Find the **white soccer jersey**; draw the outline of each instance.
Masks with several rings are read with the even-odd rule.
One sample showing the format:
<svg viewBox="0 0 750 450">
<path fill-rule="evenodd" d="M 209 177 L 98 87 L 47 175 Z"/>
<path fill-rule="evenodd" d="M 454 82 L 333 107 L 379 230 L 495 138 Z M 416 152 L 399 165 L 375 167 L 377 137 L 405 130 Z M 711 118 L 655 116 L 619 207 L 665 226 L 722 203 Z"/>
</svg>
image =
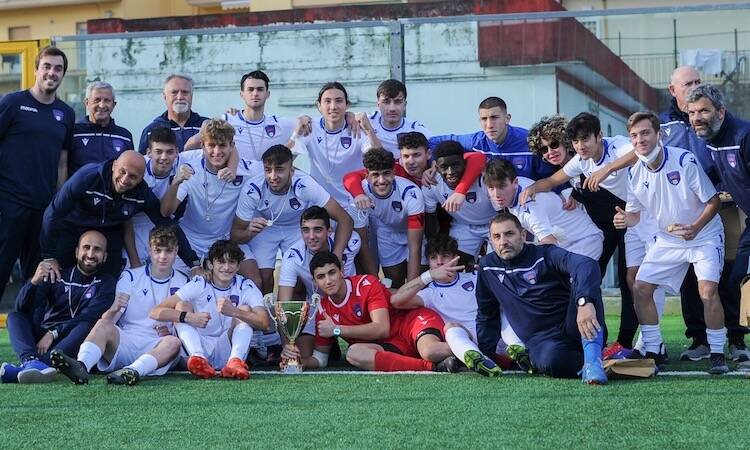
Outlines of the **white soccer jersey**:
<svg viewBox="0 0 750 450">
<path fill-rule="evenodd" d="M 296 126 L 296 121 L 292 119 L 284 118 L 273 115 L 268 116 L 264 115 L 262 121 L 254 122 L 245 119 L 241 111 L 233 115 L 224 114 L 223 116 L 235 129 L 234 141 L 239 154 L 240 158 L 255 161 L 260 161 L 264 152 L 272 146 L 280 144 L 286 146 Z"/>
<path fill-rule="evenodd" d="M 448 213 L 452 216 L 455 223 L 460 223 L 479 226 L 488 226 L 491 220 L 496 214 L 495 210 L 480 177 L 478 177 L 470 187 L 466 194 L 465 201 L 459 211 Z M 438 205 L 442 205 L 455 191 L 449 187 L 440 174 L 436 174 L 436 180 L 437 184 L 433 186 L 426 185 L 421 187 L 424 198 L 425 212 L 430 213 L 436 212 Z"/>
<path fill-rule="evenodd" d="M 663 151 L 663 161 L 657 169 L 652 171 L 644 163 L 639 162 L 630 169 L 628 202 L 626 208 L 628 212 L 646 211 L 651 212 L 658 226 L 657 239 L 663 246 L 686 247 L 696 247 L 715 240 L 717 236 L 723 235 L 723 225 L 717 213 L 693 240 L 687 241 L 666 231 L 669 226 L 675 224 L 693 224 L 703 211 L 707 203 L 716 193 L 715 188 L 690 151 L 674 147 L 665 147 Z"/>
<path fill-rule="evenodd" d="M 309 251 L 306 246 L 303 239 L 299 239 L 292 247 L 287 250 L 281 263 L 279 282 L 279 286 L 293 287 L 297 285 L 298 279 L 302 281 L 306 289 L 308 299 L 316 290 L 309 268 L 309 264 L 314 254 Z M 358 233 L 353 233 L 343 253 L 342 269 L 345 276 L 357 275 L 354 260 L 360 249 L 361 243 Z M 329 236 L 328 241 L 329 249 L 333 249 L 334 243 L 333 238 Z"/>
<path fill-rule="evenodd" d="M 518 187 L 514 200 L 508 210 L 518 218 L 524 228 L 540 239 L 553 234 L 561 248 L 566 248 L 582 240 L 591 239 L 602 241 L 603 237 L 602 231 L 595 225 L 582 207 L 578 207 L 570 211 L 564 210 L 561 198 L 556 194 L 549 192 L 537 193 L 533 200 L 528 201 L 522 207 L 518 202 L 518 194 L 532 184 L 533 180 L 518 176 Z"/>
<path fill-rule="evenodd" d="M 252 308 L 263 307 L 263 297 L 259 289 L 249 280 L 237 274 L 228 288 L 220 289 L 202 277 L 195 277 L 177 291 L 176 295 L 181 299 L 192 304 L 195 312 L 208 312 L 211 317 L 205 328 L 196 328 L 200 335 L 215 337 L 221 336 L 229 330 L 232 322 L 232 318 L 219 313 L 216 307 L 218 298 L 227 298 L 236 306 L 247 305 Z"/>
<path fill-rule="evenodd" d="M 296 168 L 292 177 L 291 186 L 285 194 L 275 194 L 270 189 L 264 175 L 252 178 L 245 184 L 245 188 L 240 196 L 236 214 L 241 220 L 248 221 L 255 217 L 262 217 L 273 222 L 271 226 L 298 226 L 300 218 L 304 210 L 311 206 L 324 207 L 330 198 L 330 194 L 308 174 Z"/>
<path fill-rule="evenodd" d="M 465 326 L 470 324 L 469 330 L 474 334 L 475 323 L 477 311 L 477 305 L 475 292 L 476 284 L 476 272 L 469 273 L 461 272 L 452 283 L 442 284 L 434 281 L 421 290 L 417 294 L 422 300 L 424 306 L 437 312 L 445 322 L 458 322 Z"/>
<path fill-rule="evenodd" d="M 144 175 L 144 180 L 157 198 L 161 200 L 167 191 L 176 173 L 177 168 L 182 164 L 187 164 L 199 161 L 202 155 L 202 150 L 192 150 L 183 152 L 179 154 L 168 174 L 162 177 L 157 177 L 153 172 L 151 166 L 151 159 L 145 155 L 146 165 L 146 169 Z M 149 256 L 149 248 L 148 237 L 151 230 L 155 226 L 145 213 L 141 212 L 134 216 L 131 220 L 134 230 L 136 245 L 136 249 L 140 260 L 143 261 L 147 260 Z"/>
<path fill-rule="evenodd" d="M 632 144 L 628 138 L 622 136 L 604 137 L 603 142 L 604 147 L 602 155 L 598 161 L 589 160 L 581 160 L 580 156 L 576 154 L 562 169 L 566 175 L 572 178 L 576 178 L 582 174 L 587 178 L 594 172 L 623 156 L 633 150 Z M 627 201 L 627 174 L 625 169 L 613 172 L 599 184 L 599 187 L 607 190 L 624 201 Z"/>
<path fill-rule="evenodd" d="M 240 159 L 235 178 L 232 182 L 226 182 L 218 178 L 216 174 L 209 171 L 205 165 L 205 161 L 202 157 L 199 163 L 189 164 L 194 172 L 191 178 L 181 183 L 178 189 L 177 198 L 180 202 L 187 198 L 188 202 L 185 212 L 180 221 L 180 226 L 196 252 L 201 256 L 206 256 L 209 248 L 216 240 L 228 238 L 240 195 L 247 179 L 255 177 L 262 169 L 260 163 Z"/>
<path fill-rule="evenodd" d="M 406 243 L 407 221 L 409 216 L 420 214 L 424 213 L 424 200 L 421 190 L 412 182 L 402 177 L 396 176 L 393 184 L 393 188 L 390 194 L 384 198 L 375 195 L 366 179 L 362 181 L 362 188 L 375 204 L 369 211 L 369 217 L 376 222 L 378 238 L 389 239 L 395 239 L 398 234 L 403 235 L 404 244 Z"/>
<path fill-rule="evenodd" d="M 129 300 L 127 306 L 117 322 L 121 330 L 130 333 L 136 333 L 140 335 L 151 335 L 158 337 L 155 327 L 164 325 L 171 328 L 171 324 L 156 321 L 148 317 L 150 311 L 168 297 L 174 294 L 180 288 L 188 282 L 188 275 L 174 269 L 168 279 L 157 279 L 151 276 L 149 264 L 133 269 L 124 270 L 119 277 L 115 293 L 124 293 L 129 295 Z"/>
<path fill-rule="evenodd" d="M 310 161 L 310 175 L 346 210 L 352 201 L 350 194 L 343 186 L 342 179 L 348 173 L 363 168 L 362 157 L 363 138 L 353 138 L 350 131 L 347 127 L 332 132 L 325 129 L 323 118 L 312 122 L 312 133 L 305 137 L 297 138 L 294 148 L 295 153 L 307 153 Z"/>
<path fill-rule="evenodd" d="M 379 111 L 376 111 L 369 115 L 370 122 L 375 133 L 383 148 L 391 152 L 397 160 L 400 158 L 400 150 L 398 147 L 398 135 L 409 132 L 420 132 L 428 139 L 432 137 L 432 133 L 420 122 L 402 118 L 400 125 L 394 129 L 390 129 L 384 126 L 382 116 Z M 372 147 L 369 137 L 365 136 L 362 151 L 365 152 Z"/>
</svg>

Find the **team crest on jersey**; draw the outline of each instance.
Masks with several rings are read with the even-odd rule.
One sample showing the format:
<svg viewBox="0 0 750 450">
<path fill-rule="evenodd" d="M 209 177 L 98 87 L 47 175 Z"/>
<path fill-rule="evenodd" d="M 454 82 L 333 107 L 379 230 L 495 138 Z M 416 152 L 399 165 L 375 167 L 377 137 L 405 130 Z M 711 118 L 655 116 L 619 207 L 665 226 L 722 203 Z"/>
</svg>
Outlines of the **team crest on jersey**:
<svg viewBox="0 0 750 450">
<path fill-rule="evenodd" d="M 229 299 L 234 306 L 237 306 L 239 303 L 239 296 L 237 295 L 231 295 L 230 294 Z"/>
<path fill-rule="evenodd" d="M 86 146 L 87 146 L 87 145 L 89 141 L 89 139 L 87 138 L 83 138 L 82 141 L 83 145 Z"/>
<path fill-rule="evenodd" d="M 57 121 L 62 121 L 64 117 L 64 115 L 63 111 L 57 109 L 53 109 L 52 111 L 53 115 Z"/>
<path fill-rule="evenodd" d="M 392 206 L 393 210 L 397 212 L 401 212 L 403 210 L 403 206 L 401 202 L 399 201 L 392 201 Z"/>
<path fill-rule="evenodd" d="M 477 199 L 477 195 L 476 192 L 468 192 L 466 195 L 466 201 L 469 203 L 475 203 Z"/>
<path fill-rule="evenodd" d="M 125 204 L 122 208 L 122 214 L 126 216 L 131 216 L 134 211 L 133 208 L 133 206 L 129 204 Z"/>
<path fill-rule="evenodd" d="M 360 318 L 362 317 L 362 309 L 360 304 L 359 303 L 355 303 L 353 306 L 353 310 L 356 316 Z"/>
<path fill-rule="evenodd" d="M 124 142 L 121 140 L 117 139 L 113 139 L 112 142 L 113 149 L 118 153 L 119 153 L 123 150 L 124 146 Z"/>
<path fill-rule="evenodd" d="M 537 275 L 535 270 L 529 270 L 522 275 L 525 280 L 529 283 L 531 284 L 535 284 L 537 280 Z"/>
<path fill-rule="evenodd" d="M 350 148 L 350 147 L 352 143 L 352 138 L 347 136 L 342 136 L 340 139 L 341 145 L 346 149 Z"/>
<path fill-rule="evenodd" d="M 668 172 L 667 175 L 668 181 L 673 185 L 678 185 L 681 179 L 681 177 L 679 171 Z"/>
<path fill-rule="evenodd" d="M 292 209 L 296 210 L 300 209 L 301 205 L 301 204 L 297 198 L 291 198 L 289 201 L 290 205 Z"/>
<path fill-rule="evenodd" d="M 268 125 L 265 127 L 265 131 L 267 135 L 267 136 L 273 138 L 275 135 L 276 131 L 276 127 L 273 125 Z"/>
<path fill-rule="evenodd" d="M 733 168 L 735 168 L 737 164 L 737 159 L 735 154 L 733 153 L 727 153 L 727 161 L 729 165 Z"/>
<path fill-rule="evenodd" d="M 170 295 L 174 295 L 178 290 L 180 288 L 174 287 L 170 288 L 169 291 Z"/>
<path fill-rule="evenodd" d="M 473 291 L 474 289 L 474 282 L 472 281 L 468 281 L 463 284 L 462 283 L 462 288 L 467 291 Z"/>
<path fill-rule="evenodd" d="M 96 285 L 93 285 L 88 288 L 87 289 L 84 295 L 84 298 L 89 299 L 91 299 L 94 295 L 96 291 Z"/>
<path fill-rule="evenodd" d="M 232 182 L 233 185 L 235 186 L 239 186 L 242 184 L 243 180 L 243 176 L 239 175 L 238 174 Z"/>
<path fill-rule="evenodd" d="M 518 170 L 521 170 L 525 168 L 526 162 L 525 158 L 517 157 L 512 159 L 512 163 L 514 167 Z"/>
</svg>

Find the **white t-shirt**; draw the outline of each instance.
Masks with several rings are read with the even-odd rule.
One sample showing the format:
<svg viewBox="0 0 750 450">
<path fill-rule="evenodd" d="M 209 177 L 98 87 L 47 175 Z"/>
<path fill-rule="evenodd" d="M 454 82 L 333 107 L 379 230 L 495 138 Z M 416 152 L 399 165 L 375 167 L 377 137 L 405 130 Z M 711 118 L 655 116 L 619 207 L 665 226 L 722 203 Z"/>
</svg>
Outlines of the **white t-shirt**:
<svg viewBox="0 0 750 450">
<path fill-rule="evenodd" d="M 632 151 L 633 147 L 629 139 L 623 136 L 615 136 L 603 138 L 603 153 L 598 161 L 594 161 L 593 159 L 581 160 L 580 156 L 576 154 L 562 169 L 566 175 L 572 178 L 576 178 L 582 174 L 587 178 L 594 172 Z M 599 184 L 599 187 L 605 189 L 622 200 L 627 201 L 627 178 L 626 168 L 612 173 Z"/>
<path fill-rule="evenodd" d="M 661 165 L 653 171 L 640 161 L 630 169 L 628 201 L 626 207 L 627 212 L 649 211 L 656 220 L 658 228 L 657 237 L 664 245 L 682 248 L 700 246 L 723 234 L 723 225 L 718 214 L 713 217 L 693 240 L 687 241 L 666 231 L 670 224 L 693 224 L 704 210 L 707 202 L 716 195 L 716 190 L 708 177 L 697 162 L 694 155 L 687 150 L 674 147 L 665 147 Z"/>
<path fill-rule="evenodd" d="M 115 293 L 125 293 L 130 297 L 126 308 L 116 323 L 123 331 L 141 334 L 158 336 L 156 326 L 164 326 L 171 327 L 171 323 L 159 322 L 149 318 L 150 311 L 164 300 L 175 293 L 180 288 L 188 282 L 189 277 L 181 271 L 173 270 L 170 276 L 166 279 L 157 279 L 152 277 L 149 271 L 150 266 L 146 265 L 137 268 L 124 270 L 119 277 Z"/>
<path fill-rule="evenodd" d="M 522 207 L 518 202 L 518 194 L 532 184 L 533 180 L 518 176 L 518 188 L 513 202 L 508 210 L 519 219 L 523 227 L 539 239 L 552 235 L 557 239 L 559 246 L 564 248 L 569 244 L 601 234 L 601 230 L 594 224 L 582 206 L 576 208 L 570 211 L 563 209 L 562 199 L 556 194 L 549 192 L 537 193 L 533 200 L 528 201 Z"/>
<path fill-rule="evenodd" d="M 343 186 L 343 177 L 348 173 L 363 168 L 362 155 L 363 138 L 354 138 L 346 126 L 336 131 L 325 130 L 323 118 L 312 122 L 312 132 L 308 136 L 297 138 L 293 151 L 299 154 L 307 152 L 310 162 L 310 175 L 343 207 L 348 207 L 352 200 L 350 195 Z"/>
<path fill-rule="evenodd" d="M 452 283 L 442 284 L 434 281 L 421 290 L 417 294 L 422 300 L 424 306 L 437 312 L 445 322 L 458 322 L 462 324 L 475 324 L 477 309 L 477 304 L 475 292 L 476 286 L 476 272 L 469 273 L 461 272 Z"/>
<path fill-rule="evenodd" d="M 161 200 L 167 191 L 173 179 L 180 164 L 185 164 L 199 161 L 202 156 L 202 150 L 192 150 L 183 152 L 179 154 L 168 174 L 162 177 L 157 177 L 153 172 L 151 159 L 147 156 L 144 157 L 146 161 L 146 169 L 144 175 L 144 180 L 157 198 Z M 149 256 L 148 236 L 151 230 L 155 226 L 145 213 L 141 212 L 134 216 L 131 220 L 134 230 L 137 252 L 141 261 L 145 261 Z"/>
<path fill-rule="evenodd" d="M 386 197 L 382 198 L 374 194 L 367 180 L 362 180 L 361 184 L 364 191 L 372 200 L 374 205 L 369 211 L 369 217 L 375 221 L 378 237 L 388 238 L 389 235 L 406 234 L 408 216 L 424 213 L 424 201 L 421 189 L 412 182 L 396 175 L 391 193 Z"/>
<path fill-rule="evenodd" d="M 243 190 L 246 181 L 262 172 L 261 163 L 244 160 L 240 160 L 237 169 L 235 180 L 231 182 L 226 182 L 218 178 L 216 173 L 212 173 L 206 168 L 204 157 L 197 163 L 189 164 L 194 172 L 191 178 L 181 183 L 177 192 L 177 199 L 181 202 L 187 197 L 188 202 L 185 212 L 180 221 L 180 226 L 196 252 L 202 256 L 206 255 L 210 247 L 216 240 L 228 238 L 240 194 Z"/>
<path fill-rule="evenodd" d="M 310 262 L 314 254 L 309 251 L 306 246 L 303 239 L 300 239 L 287 250 L 281 263 L 279 279 L 279 286 L 292 287 L 296 286 L 298 279 L 302 281 L 306 289 L 308 299 L 316 290 L 309 268 Z M 344 251 L 342 265 L 344 276 L 351 276 L 356 274 L 356 269 L 354 260 L 360 249 L 361 243 L 358 233 L 353 233 Z M 329 235 L 328 240 L 329 249 L 333 249 L 334 241 Z"/>
<path fill-rule="evenodd" d="M 460 223 L 477 226 L 489 226 L 489 223 L 496 214 L 495 210 L 480 177 L 478 177 L 470 187 L 466 194 L 465 201 L 458 211 L 449 213 L 453 218 L 455 222 Z M 449 187 L 440 174 L 436 174 L 437 185 L 432 186 L 426 185 L 421 187 L 424 198 L 425 212 L 429 213 L 433 213 L 437 210 L 437 205 L 441 205 L 456 191 Z"/>
<path fill-rule="evenodd" d="M 263 174 L 259 177 L 252 178 L 246 183 L 245 188 L 240 196 L 236 212 L 237 217 L 244 221 L 249 221 L 255 217 L 262 217 L 273 221 L 271 226 L 298 226 L 300 218 L 305 209 L 311 206 L 317 206 L 324 207 L 330 198 L 330 194 L 308 174 L 296 168 L 292 177 L 291 186 L 285 194 L 276 194 L 272 192 Z"/>
<path fill-rule="evenodd" d="M 228 331 L 231 326 L 232 318 L 221 314 L 217 310 L 216 305 L 219 298 L 227 298 L 236 306 L 247 305 L 252 308 L 263 307 L 263 297 L 259 289 L 249 280 L 237 274 L 228 288 L 221 289 L 208 282 L 202 277 L 195 276 L 175 293 L 181 300 L 192 303 L 195 312 L 208 312 L 211 317 L 205 328 L 196 328 L 201 335 L 217 337 Z"/>
<path fill-rule="evenodd" d="M 280 144 L 286 146 L 296 126 L 296 121 L 292 119 L 284 118 L 273 115 L 268 116 L 264 115 L 263 119 L 258 122 L 254 122 L 246 120 L 240 111 L 233 115 L 223 114 L 223 116 L 235 129 L 234 141 L 240 158 L 255 161 L 260 161 L 264 152 L 272 146 Z"/>
<path fill-rule="evenodd" d="M 403 133 L 412 132 L 420 132 L 428 139 L 432 137 L 432 133 L 420 122 L 402 118 L 400 125 L 393 129 L 386 128 L 383 123 L 382 116 L 378 110 L 368 116 L 373 129 L 383 148 L 391 152 L 397 160 L 400 158 L 400 150 L 398 147 L 398 135 Z M 362 151 L 365 152 L 372 147 L 369 137 L 365 136 Z"/>
</svg>

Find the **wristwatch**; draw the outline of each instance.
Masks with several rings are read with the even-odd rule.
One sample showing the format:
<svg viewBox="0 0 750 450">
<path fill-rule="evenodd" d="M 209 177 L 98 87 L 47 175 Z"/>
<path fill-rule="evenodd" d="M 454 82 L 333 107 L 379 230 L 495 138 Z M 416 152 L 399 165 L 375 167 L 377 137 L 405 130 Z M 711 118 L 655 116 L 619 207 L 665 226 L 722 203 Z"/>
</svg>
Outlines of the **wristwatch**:
<svg viewBox="0 0 750 450">
<path fill-rule="evenodd" d="M 577 306 L 580 307 L 584 306 L 588 303 L 593 303 L 592 299 L 588 298 L 589 297 L 582 296 L 577 299 Z"/>
<path fill-rule="evenodd" d="M 333 335 L 338 337 L 339 336 L 341 335 L 341 328 L 338 326 L 336 326 L 333 330 Z"/>
</svg>

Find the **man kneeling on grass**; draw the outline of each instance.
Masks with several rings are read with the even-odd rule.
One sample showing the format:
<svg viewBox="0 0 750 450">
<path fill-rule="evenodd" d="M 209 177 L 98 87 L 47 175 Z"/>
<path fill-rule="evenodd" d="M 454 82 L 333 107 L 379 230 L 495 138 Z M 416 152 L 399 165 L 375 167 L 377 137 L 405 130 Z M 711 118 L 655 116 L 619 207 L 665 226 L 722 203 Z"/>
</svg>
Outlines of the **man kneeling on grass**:
<svg viewBox="0 0 750 450">
<path fill-rule="evenodd" d="M 442 338 L 443 321 L 437 313 L 426 308 L 419 308 L 408 311 L 400 311 L 392 309 L 389 302 L 390 294 L 377 278 L 371 275 L 356 275 L 344 278 L 339 259 L 333 253 L 322 251 L 315 254 L 310 263 L 310 269 L 315 283 L 323 295 L 316 314 L 317 330 L 313 355 L 302 359 L 305 368 L 321 368 L 327 365 L 331 346 L 338 336 L 350 344 L 346 356 L 349 363 L 361 369 L 380 371 L 457 371 L 460 364 Z M 300 357 L 299 350 L 287 343 L 282 354 L 283 358 Z"/>
<path fill-rule="evenodd" d="M 507 316 L 509 324 L 527 346 L 531 363 L 536 372 L 556 377 L 575 377 L 578 372 L 586 384 L 606 384 L 608 380 L 602 366 L 600 357 L 606 332 L 600 286 L 599 268 L 596 260 L 570 252 L 553 245 L 525 244 L 526 237 L 518 218 L 510 213 L 500 213 L 490 223 L 490 239 L 495 251 L 480 259 L 476 293 L 478 308 L 476 324 L 479 348 L 485 354 L 493 354 L 500 336 L 501 326 L 501 312 Z"/>
<path fill-rule="evenodd" d="M 115 300 L 110 308 L 102 315 L 81 346 L 75 359 L 59 349 L 52 350 L 50 358 L 53 366 L 76 384 L 88 384 L 90 371 L 95 365 L 101 371 L 107 373 L 107 383 L 133 385 L 148 374 L 156 376 L 165 374 L 176 361 L 181 348 L 181 341 L 172 334 L 171 322 L 159 322 L 149 317 L 151 310 L 189 281 L 185 273 L 173 269 L 178 250 L 178 237 L 174 226 L 158 226 L 149 232 L 149 263 L 143 266 L 123 271 L 117 284 Z"/>
<path fill-rule="evenodd" d="M 260 290 L 249 280 L 237 274 L 240 264 L 244 259 L 244 254 L 236 244 L 226 240 L 218 240 L 210 248 L 208 254 L 208 278 L 196 277 L 150 312 L 152 318 L 159 321 L 173 321 L 178 335 L 188 354 L 187 369 L 198 378 L 212 378 L 216 376 L 215 367 L 221 367 L 220 376 L 226 378 L 249 379 L 249 371 L 245 361 L 254 329 L 266 331 L 269 326 L 270 319 L 264 306 Z"/>
</svg>

